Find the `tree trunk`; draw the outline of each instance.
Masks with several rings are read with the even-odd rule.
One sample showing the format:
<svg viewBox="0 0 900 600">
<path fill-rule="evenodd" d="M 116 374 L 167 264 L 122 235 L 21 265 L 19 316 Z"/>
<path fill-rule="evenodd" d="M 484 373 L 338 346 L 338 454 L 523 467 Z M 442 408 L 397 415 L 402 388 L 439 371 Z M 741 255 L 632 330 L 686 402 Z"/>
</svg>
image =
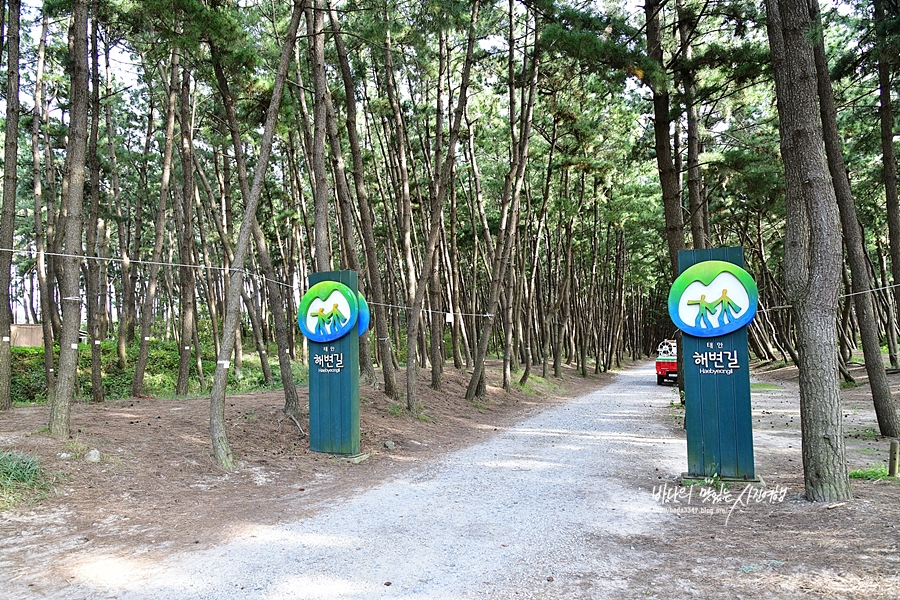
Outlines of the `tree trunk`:
<svg viewBox="0 0 900 600">
<path fill-rule="evenodd" d="M 882 160 L 889 233 L 889 247 L 891 259 L 891 270 L 894 286 L 893 291 L 896 309 L 900 311 L 900 198 L 898 192 L 896 161 L 894 149 L 893 113 L 891 99 L 891 76 L 893 57 L 896 51 L 889 43 L 885 17 L 885 0 L 874 0 L 874 18 L 878 51 L 878 72 L 880 107 L 879 111 L 881 131 Z"/>
<path fill-rule="evenodd" d="M 176 211 L 176 222 L 180 219 L 178 235 L 180 333 L 178 337 L 178 371 L 175 394 L 179 396 L 187 395 L 192 361 L 191 351 L 195 322 L 196 269 L 192 266 L 194 261 L 194 224 L 193 211 L 195 191 L 194 184 L 191 85 L 191 74 L 189 68 L 183 68 L 179 100 L 180 142 L 180 154 L 182 170 L 182 188 L 180 209 Z"/>
<path fill-rule="evenodd" d="M 385 42 L 385 71 L 384 78 L 386 95 L 392 110 L 393 130 L 395 141 L 394 155 L 390 157 L 396 160 L 396 182 L 395 187 L 398 193 L 397 201 L 399 237 L 402 249 L 402 260 L 404 268 L 401 273 L 405 282 L 404 293 L 406 306 L 411 306 L 414 300 L 416 272 L 412 243 L 412 207 L 407 152 L 405 126 L 394 81 L 393 52 L 390 30 L 387 30 Z M 407 360 L 407 376 L 409 380 L 410 364 Z M 408 337 L 415 347 L 416 337 Z M 411 385 L 408 380 L 407 387 Z"/>
<path fill-rule="evenodd" d="M 34 98 L 34 111 L 32 123 L 32 172 L 34 203 L 35 243 L 37 258 L 36 268 L 39 288 L 44 352 L 44 365 L 46 385 L 49 394 L 54 393 L 55 385 L 53 331 L 51 314 L 52 312 L 50 282 L 52 278 L 48 277 L 45 255 L 45 231 L 42 218 L 43 196 L 40 139 L 43 103 L 43 88 L 46 42 L 49 25 L 49 19 L 45 14 L 42 19 L 41 37 L 38 48 Z M 47 202 L 55 204 L 55 198 L 51 197 Z M 53 165 L 47 165 L 48 170 Z"/>
<path fill-rule="evenodd" d="M 330 271 L 332 267 L 328 222 L 329 190 L 325 157 L 326 121 L 326 95 L 328 91 L 325 69 L 324 30 L 324 4 L 322 0 L 311 0 L 306 10 L 307 28 L 313 74 L 314 90 L 313 125 L 312 153 L 310 158 L 312 175 L 315 184 L 313 188 L 314 200 L 315 265 L 317 272 Z"/>
<path fill-rule="evenodd" d="M 698 17 L 690 10 L 685 9 L 683 0 L 676 1 L 679 35 L 681 39 L 681 59 L 687 66 L 681 73 L 685 107 L 687 115 L 687 166 L 688 194 L 690 213 L 691 234 L 694 248 L 701 249 L 709 247 L 709 233 L 706 229 L 707 220 L 706 216 L 707 208 L 701 194 L 701 183 L 699 163 L 700 143 L 699 114 L 695 99 L 696 93 L 696 84 L 691 64 L 693 51 L 692 38 L 696 29 Z"/>
<path fill-rule="evenodd" d="M 280 280 L 273 267 L 267 241 L 255 215 L 253 214 L 251 226 L 259 264 L 265 280 L 268 293 L 269 306 L 275 325 L 275 339 L 278 350 L 279 372 L 285 397 L 284 414 L 298 424 L 302 414 L 291 367 L 291 348 L 288 331 L 288 323 L 285 319 Z M 235 110 L 230 95 L 223 95 L 223 100 L 226 104 L 226 120 L 231 133 L 240 189 L 243 197 L 248 198 L 252 193 Z M 263 336 L 263 324 L 246 290 L 242 286 L 241 294 L 250 317 L 255 341 L 266 385 L 272 385 L 273 379 Z M 229 261 L 233 260 L 233 252 L 220 220 L 216 218 L 215 223 Z M 227 82 L 223 77 L 219 82 L 222 87 L 227 88 Z"/>
<path fill-rule="evenodd" d="M 292 418 L 299 428 L 299 420 L 302 412 L 291 368 L 291 344 L 288 331 L 290 319 L 285 319 L 284 302 L 281 293 L 280 282 L 272 265 L 270 254 L 263 232 L 256 219 L 254 219 L 253 233 L 260 265 L 266 280 L 270 308 L 275 326 L 275 340 L 278 351 L 279 372 L 285 397 L 283 412 L 287 417 Z M 265 359 L 265 348 L 260 360 Z M 268 365 L 268 360 L 264 364 Z"/>
<path fill-rule="evenodd" d="M 430 311 L 428 315 L 431 342 L 429 359 L 431 363 L 431 389 L 441 392 L 444 363 L 444 348 L 443 331 L 445 323 L 441 309 L 442 301 L 440 269 L 443 247 L 442 241 L 445 237 L 443 213 L 440 217 L 438 242 L 440 246 L 437 250 L 439 257 L 433 259 L 429 285 L 429 297 Z M 449 51 L 446 31 L 440 30 L 439 35 L 438 70 L 437 79 L 433 145 L 434 159 L 433 169 L 440 170 L 441 154 L 443 150 L 444 109 L 444 95 L 443 84 L 445 77 L 449 78 Z M 431 193 L 436 195 L 437 173 L 432 172 Z M 452 184 L 452 173 L 448 173 L 448 186 Z M 425 152 L 426 161 L 429 157 L 429 153 Z M 441 211 L 443 211 L 443 202 L 441 202 Z"/>
<path fill-rule="evenodd" d="M 653 92 L 654 122 L 654 134 L 657 164 L 659 173 L 665 217 L 666 234 L 673 279 L 678 274 L 677 257 L 679 251 L 684 249 L 684 223 L 680 193 L 679 174 L 675 167 L 672 155 L 672 144 L 670 134 L 670 97 L 665 82 L 655 82 L 650 84 Z M 647 45 L 649 58 L 658 64 L 662 71 L 665 67 L 662 43 L 662 32 L 659 15 L 666 0 L 646 0 L 645 4 Z"/>
<path fill-rule="evenodd" d="M 888 287 L 886 259 L 880 236 L 877 240 L 876 248 L 879 259 L 879 264 L 880 280 L 882 289 L 881 292 L 883 299 L 882 303 L 885 308 L 885 316 L 887 336 L 889 360 L 892 368 L 900 368 L 900 359 L 898 359 L 897 323 L 893 300 Z"/>
<path fill-rule="evenodd" d="M 166 230 L 165 224 L 172 167 L 174 140 L 174 130 L 180 56 L 177 48 L 175 48 L 170 59 L 170 76 L 166 112 L 166 126 L 162 159 L 159 203 L 154 225 L 154 244 L 151 256 L 147 286 L 140 315 L 141 321 L 139 347 L 132 384 L 132 395 L 138 398 L 143 392 L 143 380 L 149 357 L 149 345 L 154 303 Z"/>
<path fill-rule="evenodd" d="M 455 108 L 444 162 L 434 175 L 434 194 L 432 198 L 429 233 L 425 248 L 425 255 L 422 262 L 422 271 L 414 286 L 414 296 L 407 315 L 407 407 L 410 412 L 416 412 L 418 408 L 415 392 L 415 378 L 417 366 L 417 342 L 421 312 L 435 260 L 435 252 L 439 238 L 443 207 L 448 191 L 450 177 L 455 163 L 457 143 L 468 96 L 467 91 L 474 54 L 475 34 L 480 2 L 476 0 L 473 5 L 468 34 L 466 56 L 463 67 L 457 104 Z"/>
<path fill-rule="evenodd" d="M 874 298 L 864 246 L 838 132 L 833 92 L 825 51 L 821 20 L 817 3 L 810 1 L 811 19 L 815 26 L 816 37 L 814 47 L 820 107 L 825 147 L 831 177 L 834 187 L 843 228 L 843 238 L 846 246 L 851 275 L 853 298 L 862 341 L 866 369 L 881 434 L 890 437 L 900 437 L 900 417 L 894 404 L 881 353 L 878 325 L 874 309 Z"/>
<path fill-rule="evenodd" d="M 59 286 L 59 268 L 57 259 L 62 252 L 64 231 L 60 228 L 63 218 L 58 214 L 62 211 L 57 209 L 57 187 L 62 191 L 61 181 L 57 186 L 55 154 L 53 150 L 54 142 L 50 122 L 50 102 L 46 101 L 42 110 L 43 139 L 45 171 L 47 191 L 46 196 L 49 200 L 45 204 L 47 212 L 46 231 L 46 240 L 48 252 L 47 261 L 47 276 L 49 280 L 48 290 Z M 51 293 L 49 297 L 50 309 L 50 317 L 54 338 L 58 340 L 62 328 L 61 309 L 55 295 Z"/>
<path fill-rule="evenodd" d="M 11 330 L 12 314 L 10 306 L 10 292 L 12 253 L 15 224 L 15 215 L 17 179 L 18 128 L 19 124 L 19 30 L 20 4 L 19 0 L 8 0 L 9 16 L 7 83 L 4 155 L 4 174 L 2 207 L 0 217 L 0 246 L 5 250 L 0 253 L 0 411 L 10 409 L 12 405 L 11 396 Z"/>
<path fill-rule="evenodd" d="M 86 146 L 88 135 L 88 81 L 87 0 L 74 0 L 71 25 L 69 30 L 70 50 L 70 124 L 63 184 L 62 207 L 59 226 L 64 230 L 62 250 L 63 255 L 57 262 L 63 312 L 60 342 L 59 377 L 50 410 L 49 429 L 52 436 L 58 439 L 68 438 L 70 433 L 70 411 L 77 379 L 78 335 L 81 322 L 81 296 L 79 286 L 83 221 L 82 212 L 85 177 Z"/>
<path fill-rule="evenodd" d="M 347 51 L 340 33 L 340 25 L 335 9 L 330 9 L 330 19 L 345 92 L 347 132 L 353 166 L 353 177 L 360 217 L 360 228 L 366 259 L 369 287 L 367 291 L 371 296 L 371 302 L 384 382 L 384 393 L 395 400 L 397 393 L 393 364 L 394 360 L 388 325 L 388 316 L 385 305 L 383 281 L 379 268 L 378 248 L 374 234 L 373 218 L 364 179 L 365 167 L 357 129 L 357 111 L 354 86 Z"/>
<path fill-rule="evenodd" d="M 249 247 L 250 237 L 270 155 L 284 86 L 302 12 L 302 5 L 295 1 L 288 31 L 286 35 L 274 81 L 272 97 L 268 110 L 250 194 L 244 201 L 245 211 L 234 252 L 228 292 L 224 326 L 211 393 L 210 408 L 210 434 L 216 463 L 228 470 L 234 469 L 234 461 L 228 441 L 225 425 L 225 392 L 231 356 L 240 319 L 240 291 L 243 285 L 243 270 Z M 210 49 L 215 64 L 216 76 L 224 101 L 229 123 L 237 122 L 233 112 L 233 101 L 218 56 L 218 49 L 212 45 Z M 231 135 L 239 139 L 240 133 L 232 128 Z"/>
<path fill-rule="evenodd" d="M 117 332 L 117 352 L 119 360 L 119 368 L 124 370 L 127 365 L 127 344 L 134 338 L 135 306 L 135 284 L 132 274 L 132 267 L 130 259 L 127 228 L 128 220 L 132 219 L 130 202 L 123 214 L 121 203 L 121 195 L 116 148 L 116 131 L 113 123 L 111 103 L 105 103 L 105 119 L 107 138 L 107 151 L 109 156 L 112 188 L 111 212 L 115 214 L 121 264 L 121 295 L 119 299 L 119 322 Z M 106 74 L 105 89 L 107 95 L 112 94 L 112 72 L 110 62 L 110 45 L 108 41 L 105 48 L 105 68 Z M 145 142 L 145 150 L 138 171 L 146 175 L 146 162 L 148 153 Z M 153 107 L 152 94 L 148 108 L 149 118 L 152 119 Z M 141 206 L 139 201 L 133 212 L 139 213 Z M 137 197 L 143 192 L 138 192 Z"/>
<path fill-rule="evenodd" d="M 508 69 L 509 118 L 512 156 L 510 167 L 506 175 L 501 200 L 500 233 L 492 266 L 487 309 L 474 357 L 474 370 L 466 391 L 466 400 L 472 400 L 483 393 L 487 386 L 484 378 L 485 362 L 488 346 L 494 323 L 494 317 L 497 311 L 506 267 L 510 258 L 518 224 L 519 204 L 524 183 L 539 71 L 539 50 L 535 44 L 525 70 L 529 76 L 528 86 L 522 90 L 522 113 L 517 116 L 516 105 L 516 75 L 514 8 L 513 1 L 509 0 Z M 536 22 L 533 35 L 539 38 L 539 28 Z M 534 19 L 540 18 L 535 14 Z"/>
<path fill-rule="evenodd" d="M 525 309 L 531 320 L 541 323 L 544 328 L 547 318 L 538 318 L 536 294 L 539 270 L 541 241 L 543 237 L 549 203 L 553 166 L 553 159 L 558 141 L 558 122 L 554 118 L 548 153 L 546 175 L 545 173 L 541 208 L 537 218 L 537 227 L 533 240 L 533 250 L 531 258 L 531 267 L 526 292 Z M 526 364 L 524 372 L 519 381 L 519 385 L 524 387 L 531 373 L 532 353 L 530 348 L 540 340 L 534 338 L 529 334 L 527 338 L 528 342 L 526 346 Z M 546 372 L 542 374 L 546 377 Z"/>
<path fill-rule="evenodd" d="M 272 386 L 273 380 L 270 366 L 267 357 L 266 345 L 262 334 L 263 330 L 262 322 L 257 307 L 262 305 L 257 299 L 251 298 L 249 293 L 245 287 L 241 287 L 241 295 L 251 324 L 253 340 L 260 360 L 264 384 L 268 386 Z"/>
<path fill-rule="evenodd" d="M 767 0 L 767 25 L 775 75 L 786 188 L 785 278 L 796 321 L 799 356 L 802 447 L 806 495 L 809 501 L 839 501 L 851 498 L 844 447 L 835 327 L 841 268 L 840 224 L 833 185 L 828 174 L 817 98 L 815 61 L 809 37 L 811 28 L 807 0 Z"/>
<path fill-rule="evenodd" d="M 348 268 L 359 273 L 361 268 L 357 249 L 359 245 L 354 235 L 354 210 L 346 174 L 336 117 L 330 93 L 326 88 L 325 100 L 326 106 L 326 126 L 331 153 L 335 184 L 339 205 L 341 232 L 343 241 L 345 262 Z M 376 380 L 368 333 L 364 332 L 359 338 L 359 363 L 361 380 L 370 385 L 374 384 Z"/>
<path fill-rule="evenodd" d="M 99 259 L 99 246 L 103 243 L 102 224 L 99 214 L 100 191 L 99 130 L 100 97 L 99 84 L 99 60 L 97 8 L 97 1 L 93 1 L 90 38 L 91 46 L 91 100 L 89 141 L 90 185 L 90 201 L 88 217 L 85 227 L 85 240 L 87 261 L 86 278 L 86 296 L 87 316 L 91 357 L 91 382 L 92 402 L 101 403 L 104 399 L 101 345 L 102 338 L 101 329 L 102 312 L 105 308 L 101 302 L 101 268 Z"/>
</svg>

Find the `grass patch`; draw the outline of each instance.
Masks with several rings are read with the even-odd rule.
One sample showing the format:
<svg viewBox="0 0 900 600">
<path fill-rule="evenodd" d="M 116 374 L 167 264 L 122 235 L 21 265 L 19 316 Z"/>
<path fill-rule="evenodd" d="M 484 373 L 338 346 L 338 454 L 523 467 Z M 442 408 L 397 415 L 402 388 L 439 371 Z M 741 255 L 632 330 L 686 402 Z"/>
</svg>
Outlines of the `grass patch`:
<svg viewBox="0 0 900 600">
<path fill-rule="evenodd" d="M 532 372 L 529 377 L 524 386 L 519 385 L 518 379 L 513 380 L 513 386 L 522 391 L 530 396 L 535 396 L 551 392 L 557 392 L 561 390 L 562 386 L 540 376 Z"/>
<path fill-rule="evenodd" d="M 783 389 L 779 386 L 774 384 L 766 383 L 751 383 L 750 387 L 752 391 L 777 391 Z"/>
<path fill-rule="evenodd" d="M 11 508 L 22 502 L 29 501 L 37 497 L 46 495 L 49 489 L 50 483 L 36 457 L 13 451 L 2 451 L 0 455 L 0 510 Z"/>
<path fill-rule="evenodd" d="M 421 410 L 417 410 L 414 415 L 417 420 L 421 422 L 430 423 L 434 423 L 434 418 L 425 411 Z"/>
<path fill-rule="evenodd" d="M 685 415 L 685 405 L 673 401 L 668 406 L 669 410 L 666 417 L 669 424 L 675 427 L 683 427 Z"/>
<path fill-rule="evenodd" d="M 854 470 L 849 473 L 849 477 L 855 479 L 861 479 L 871 481 L 882 480 L 886 479 L 895 480 L 898 478 L 894 477 L 890 477 L 888 473 L 888 467 L 882 463 L 878 465 L 874 465 L 867 468 Z"/>
<path fill-rule="evenodd" d="M 698 479 L 683 479 L 682 481 L 684 486 L 689 487 L 702 486 L 718 490 L 720 489 L 725 490 L 729 490 L 729 483 L 722 480 L 718 474 L 716 474 L 711 477 L 707 477 L 702 480 Z"/>
<path fill-rule="evenodd" d="M 788 364 L 792 364 L 784 360 L 777 360 L 760 366 L 761 370 L 770 371 L 780 369 L 790 365 Z"/>
<path fill-rule="evenodd" d="M 850 435 L 853 435 L 860 438 L 871 439 L 882 437 L 880 431 L 875 428 L 870 427 L 855 431 Z"/>
<path fill-rule="evenodd" d="M 430 423 L 434 423 L 434 419 L 426 411 L 422 409 L 421 405 L 416 406 L 416 410 L 412 411 L 408 410 L 405 404 L 391 403 L 388 407 L 387 411 L 391 416 L 399 418 L 410 416 L 422 422 Z"/>
<path fill-rule="evenodd" d="M 89 450 L 88 446 L 83 443 L 77 438 L 66 443 L 65 446 L 66 453 L 71 455 L 71 457 L 77 460 L 81 459 Z"/>
</svg>

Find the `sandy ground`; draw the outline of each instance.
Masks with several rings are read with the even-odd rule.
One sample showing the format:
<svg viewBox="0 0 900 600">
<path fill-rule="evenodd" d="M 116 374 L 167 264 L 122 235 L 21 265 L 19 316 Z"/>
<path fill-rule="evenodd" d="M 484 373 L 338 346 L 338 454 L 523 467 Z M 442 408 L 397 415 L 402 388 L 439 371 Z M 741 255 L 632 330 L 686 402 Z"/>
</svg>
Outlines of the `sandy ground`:
<svg viewBox="0 0 900 600">
<path fill-rule="evenodd" d="M 210 460 L 206 434 L 207 399 L 133 399 L 99 406 L 79 404 L 72 413 L 76 437 L 62 444 L 41 433 L 47 407 L 17 409 L 0 417 L 0 446 L 39 455 L 58 480 L 51 496 L 31 505 L 0 513 L 0 597 L 223 597 L 224 588 L 185 588 L 140 596 L 152 588 L 153 577 L 175 568 L 191 574 L 187 582 L 216 581 L 215 571 L 184 569 L 185 561 L 215 565 L 214 557 L 244 544 L 256 555 L 269 546 L 276 548 L 306 526 L 331 536 L 327 518 L 376 498 L 375 505 L 386 505 L 388 517 L 376 519 L 384 528 L 358 534 L 368 540 L 366 556 L 389 558 L 402 549 L 397 533 L 396 514 L 421 524 L 423 539 L 430 540 L 420 560 L 464 554 L 451 551 L 460 540 L 486 535 L 500 544 L 479 556 L 485 564 L 510 565 L 501 572 L 459 571 L 473 575 L 446 587 L 457 592 L 443 596 L 424 583 L 394 582 L 369 572 L 381 595 L 369 596 L 437 598 L 439 597 L 569 597 L 900 598 L 897 483 L 854 481 L 854 500 L 838 506 L 809 503 L 802 498 L 798 398 L 792 367 L 757 373 L 752 394 L 757 472 L 766 480 L 768 496 L 749 502 L 743 486 L 732 486 L 731 497 L 677 487 L 684 465 L 682 414 L 674 387 L 657 387 L 649 365 L 635 367 L 622 382 L 612 384 L 621 406 L 608 399 L 602 413 L 572 431 L 605 431 L 618 442 L 573 454 L 578 460 L 541 459 L 559 440 L 545 435 L 547 445 L 504 451 L 518 461 L 550 462 L 564 466 L 557 477 L 573 477 L 581 494 L 567 498 L 552 491 L 573 485 L 560 480 L 546 493 L 516 492 L 530 501 L 607 512 L 603 519 L 581 519 L 580 533 L 568 535 L 556 512 L 512 535 L 510 544 L 477 524 L 441 529 L 419 500 L 426 492 L 445 501 L 473 480 L 440 476 L 455 472 L 472 473 L 472 458 L 489 444 L 510 443 L 531 420 L 583 405 L 587 393 L 610 384 L 611 377 L 580 379 L 569 369 L 562 380 L 536 381 L 532 391 L 508 394 L 491 387 L 490 400 L 477 406 L 462 400 L 465 375 L 448 371 L 443 393 L 430 392 L 423 384 L 422 394 L 430 423 L 401 415 L 380 392 L 363 389 L 363 450 L 370 458 L 359 464 L 309 452 L 306 440 L 291 422 L 279 419 L 280 400 L 276 392 L 228 398 L 229 432 L 240 466 L 232 473 L 221 472 Z M 844 390 L 845 433 L 851 469 L 886 462 L 888 441 L 878 436 L 866 385 Z M 256 583 L 255 592 L 236 586 L 236 597 L 367 597 L 351 586 L 341 594 L 307 581 L 305 596 Z M 538 560 L 514 544 L 526 540 L 539 557 L 543 547 L 579 559 Z M 376 496 L 399 484 L 415 493 L 401 502 Z M 516 496 L 502 495 L 508 484 L 499 484 L 491 498 L 511 504 Z M 85 463 L 86 451 L 97 448 L 101 462 Z M 461 494 L 464 499 L 480 498 L 480 487 Z M 528 576 L 505 576 L 520 564 Z M 900 377 L 891 375 L 892 389 L 900 391 Z M 299 572 L 321 573 L 308 563 Z M 512 470 L 513 483 L 528 476 Z M 260 532 L 274 537 L 261 546 Z M 501 525 L 513 522 L 499 513 Z"/>
</svg>

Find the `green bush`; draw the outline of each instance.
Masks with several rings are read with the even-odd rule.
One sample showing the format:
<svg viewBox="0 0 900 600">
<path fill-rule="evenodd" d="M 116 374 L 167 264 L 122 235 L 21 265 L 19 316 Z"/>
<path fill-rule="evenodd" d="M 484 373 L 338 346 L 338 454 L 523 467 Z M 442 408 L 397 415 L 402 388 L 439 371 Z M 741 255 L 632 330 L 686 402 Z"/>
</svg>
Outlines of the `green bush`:
<svg viewBox="0 0 900 600">
<path fill-rule="evenodd" d="M 12 401 L 19 405 L 45 402 L 49 397 L 43 365 L 44 348 L 29 348 L 13 347 L 12 352 Z M 178 345 L 173 341 L 151 340 L 149 344 L 148 360 L 144 378 L 144 394 L 165 397 L 174 395 L 177 380 L 178 364 Z M 139 346 L 135 343 L 126 348 L 126 369 L 120 369 L 116 341 L 105 341 L 100 344 L 104 392 L 106 399 L 117 399 L 130 397 L 135 364 L 138 358 Z M 266 389 L 259 358 L 255 353 L 247 353 L 244 357 L 242 372 L 239 377 L 233 367 L 230 372 L 227 387 L 228 393 L 243 393 Z M 201 386 L 193 361 L 188 388 L 188 394 L 206 394 L 210 389 L 216 366 L 213 346 L 203 346 L 201 353 L 201 362 L 206 386 Z M 89 398 L 92 393 L 91 368 L 91 347 L 86 344 L 79 344 L 77 397 Z M 278 353 L 274 352 L 269 355 L 274 384 L 272 388 L 281 386 L 277 360 Z M 302 383 L 308 379 L 307 366 L 291 363 L 295 381 Z M 58 347 L 54 347 L 54 364 L 58 363 Z"/>
<path fill-rule="evenodd" d="M 882 463 L 883 464 L 873 465 L 867 468 L 850 471 L 849 477 L 855 479 L 861 479 L 873 481 L 887 479 L 889 479 L 888 467 Z"/>
<path fill-rule="evenodd" d="M 4 451 L 0 453 L 0 485 L 20 484 L 27 486 L 35 484 L 42 475 L 42 469 L 40 468 L 38 459 L 32 456 L 12 451 Z"/>
<path fill-rule="evenodd" d="M 29 498 L 34 498 L 36 494 L 46 493 L 50 485 L 36 457 L 13 451 L 1 451 L 0 456 L 0 510 L 14 506 L 20 502 Z"/>
<path fill-rule="evenodd" d="M 11 379 L 11 396 L 13 402 L 19 404 L 44 402 L 48 397 L 43 365 L 44 355 L 43 348 L 26 348 L 12 347 Z"/>
</svg>

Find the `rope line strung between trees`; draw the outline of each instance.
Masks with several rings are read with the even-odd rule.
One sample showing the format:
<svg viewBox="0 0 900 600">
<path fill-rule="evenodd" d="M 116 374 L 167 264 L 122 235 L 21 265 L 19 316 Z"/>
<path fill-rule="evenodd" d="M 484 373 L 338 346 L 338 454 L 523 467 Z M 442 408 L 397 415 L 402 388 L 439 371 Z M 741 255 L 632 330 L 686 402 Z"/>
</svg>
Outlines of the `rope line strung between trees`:
<svg viewBox="0 0 900 600">
<path fill-rule="evenodd" d="M 76 258 L 86 261 L 104 261 L 114 263 L 145 265 L 153 266 L 184 267 L 195 269 L 201 269 L 242 273 L 246 276 L 252 276 L 265 282 L 269 282 L 294 291 L 293 286 L 284 283 L 244 269 L 212 265 L 203 265 L 153 261 L 137 259 L 126 259 L 114 257 L 100 257 L 50 252 L 44 251 L 42 255 L 60 258 Z M 423 307 L 420 311 L 431 314 L 450 314 L 454 315 L 492 318 L 495 315 L 488 313 L 476 313 L 450 312 L 442 310 L 427 309 Z M 10 252 L 14 254 L 33 256 L 37 251 L 4 248 L 0 248 L 0 252 Z M 407 306 L 378 303 L 367 300 L 367 304 L 403 310 L 412 310 Z"/>
<path fill-rule="evenodd" d="M 125 259 L 113 257 L 94 257 L 90 256 L 48 252 L 44 251 L 43 255 L 64 258 L 77 258 L 83 260 L 92 260 L 153 266 L 184 267 L 198 269 L 204 269 L 221 271 L 238 272 L 293 290 L 293 286 L 267 278 L 265 276 L 242 269 L 221 266 L 188 264 L 173 262 L 161 262 L 136 259 Z M 422 308 L 420 311 L 431 314 L 450 314 L 455 315 L 493 318 L 494 314 L 487 313 L 460 313 Z M 848 293 L 839 295 L 839 299 L 875 292 L 889 290 L 900 286 L 900 282 L 889 285 L 873 288 L 866 291 Z M 372 302 L 367 300 L 368 304 L 403 310 L 411 310 L 412 307 Z M 36 251 L 30 250 L 8 249 L 0 249 L 0 252 L 6 251 L 15 254 L 32 256 Z M 757 310 L 765 312 L 792 308 L 792 304 L 765 308 L 761 307 Z"/>
<path fill-rule="evenodd" d="M 857 292 L 853 292 L 839 295 L 839 298 L 846 298 L 880 291 L 884 291 L 899 287 L 900 287 L 900 283 L 878 287 L 863 291 Z M 783 305 L 767 308 L 760 307 L 758 310 L 765 312 L 792 308 L 794 305 Z"/>
</svg>

